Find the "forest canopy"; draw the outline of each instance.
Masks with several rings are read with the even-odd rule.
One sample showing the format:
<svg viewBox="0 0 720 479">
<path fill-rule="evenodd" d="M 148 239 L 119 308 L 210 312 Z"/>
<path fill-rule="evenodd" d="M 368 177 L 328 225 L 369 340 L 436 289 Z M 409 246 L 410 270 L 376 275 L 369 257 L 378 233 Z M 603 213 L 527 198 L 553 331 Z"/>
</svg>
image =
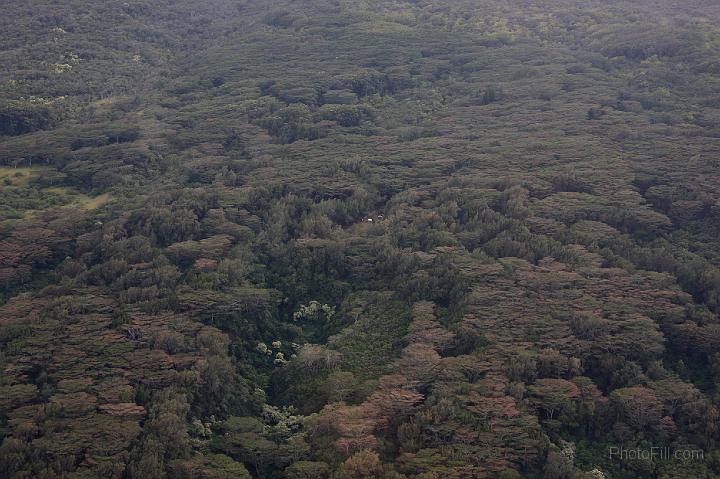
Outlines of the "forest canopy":
<svg viewBox="0 0 720 479">
<path fill-rule="evenodd" d="M 0 479 L 720 479 L 720 6 L 706 1 L 512 0 L 133 0 L 121 3 L 92 0 L 5 0 L 0 35 Z"/>
</svg>

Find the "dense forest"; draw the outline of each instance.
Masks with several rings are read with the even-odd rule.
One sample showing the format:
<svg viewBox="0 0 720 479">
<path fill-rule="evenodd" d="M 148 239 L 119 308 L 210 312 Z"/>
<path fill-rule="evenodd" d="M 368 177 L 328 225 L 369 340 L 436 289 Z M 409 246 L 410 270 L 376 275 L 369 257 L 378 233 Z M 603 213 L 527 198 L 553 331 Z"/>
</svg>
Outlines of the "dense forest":
<svg viewBox="0 0 720 479">
<path fill-rule="evenodd" d="M 0 479 L 671 479 L 720 478 L 720 5 L 711 1 L 627 0 L 3 0 L 0 45 Z"/>
</svg>

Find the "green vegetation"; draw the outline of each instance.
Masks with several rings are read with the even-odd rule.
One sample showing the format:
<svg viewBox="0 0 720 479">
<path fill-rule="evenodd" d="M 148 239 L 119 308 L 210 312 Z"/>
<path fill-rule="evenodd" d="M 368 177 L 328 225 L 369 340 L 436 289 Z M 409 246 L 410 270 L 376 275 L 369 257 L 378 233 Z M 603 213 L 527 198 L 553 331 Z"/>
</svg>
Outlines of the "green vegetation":
<svg viewBox="0 0 720 479">
<path fill-rule="evenodd" d="M 538 2 L 389 0 L 133 0 L 128 2 L 9 0 L 0 21 L 0 405 L 0 479 L 231 479 L 466 479 L 643 479 L 720 478 L 720 161 L 717 156 L 720 133 L 720 10 L 711 2 L 542 0 Z M 634 460 L 611 455 L 612 448 L 647 451 L 655 447 L 695 454 Z"/>
<path fill-rule="evenodd" d="M 72 186 L 49 186 L 61 183 L 62 176 L 48 167 L 0 167 L 0 185 L 4 186 L 0 192 L 0 198 L 2 202 L 0 209 L 0 221 L 12 219 L 22 219 L 54 208 L 95 209 L 106 203 L 110 197 L 109 193 L 103 193 L 94 197 L 84 195 Z"/>
</svg>

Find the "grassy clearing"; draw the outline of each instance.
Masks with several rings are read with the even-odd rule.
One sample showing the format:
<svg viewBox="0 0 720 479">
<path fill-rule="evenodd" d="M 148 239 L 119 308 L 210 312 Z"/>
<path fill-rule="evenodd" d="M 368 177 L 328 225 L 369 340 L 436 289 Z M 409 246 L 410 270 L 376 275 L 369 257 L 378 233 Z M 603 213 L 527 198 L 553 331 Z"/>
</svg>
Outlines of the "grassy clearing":
<svg viewBox="0 0 720 479">
<path fill-rule="evenodd" d="M 11 167 L 0 167 L 0 186 L 26 186 L 42 172 L 44 168 L 34 167 L 19 167 L 15 168 Z"/>
<path fill-rule="evenodd" d="M 91 197 L 83 195 L 77 200 L 75 204 L 83 209 L 88 210 L 96 209 L 100 207 L 109 201 L 110 197 L 109 193 L 105 193 L 95 197 Z"/>
<path fill-rule="evenodd" d="M 49 193 L 53 193 L 62 197 L 66 201 L 61 207 L 77 208 L 85 210 L 91 210 L 96 209 L 105 204 L 110 199 L 110 195 L 106 193 L 96 196 L 90 196 L 83 194 L 72 188 L 68 187 L 51 187 L 40 190 Z"/>
<path fill-rule="evenodd" d="M 110 197 L 107 193 L 96 196 L 88 196 L 71 187 L 61 186 L 38 188 L 34 181 L 40 173 L 40 168 L 1 168 L 0 173 L 0 221 L 15 219 L 28 219 L 36 217 L 40 212 L 58 208 L 73 208 L 88 211 L 98 208 L 107 202 Z"/>
</svg>

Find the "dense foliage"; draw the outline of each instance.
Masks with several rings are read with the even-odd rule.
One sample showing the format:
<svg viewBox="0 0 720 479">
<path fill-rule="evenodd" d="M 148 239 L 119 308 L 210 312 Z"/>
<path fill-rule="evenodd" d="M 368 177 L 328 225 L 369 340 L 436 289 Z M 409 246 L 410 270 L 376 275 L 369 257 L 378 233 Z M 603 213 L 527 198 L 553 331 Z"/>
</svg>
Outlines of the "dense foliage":
<svg viewBox="0 0 720 479">
<path fill-rule="evenodd" d="M 720 10 L 712 1 L 520 0 L 129 0 L 6 0 L 0 24 L 0 478 L 230 479 L 649 478 L 716 478 L 720 476 Z M 619 458 L 610 453 L 617 449 L 693 452 L 692 457 Z"/>
</svg>

